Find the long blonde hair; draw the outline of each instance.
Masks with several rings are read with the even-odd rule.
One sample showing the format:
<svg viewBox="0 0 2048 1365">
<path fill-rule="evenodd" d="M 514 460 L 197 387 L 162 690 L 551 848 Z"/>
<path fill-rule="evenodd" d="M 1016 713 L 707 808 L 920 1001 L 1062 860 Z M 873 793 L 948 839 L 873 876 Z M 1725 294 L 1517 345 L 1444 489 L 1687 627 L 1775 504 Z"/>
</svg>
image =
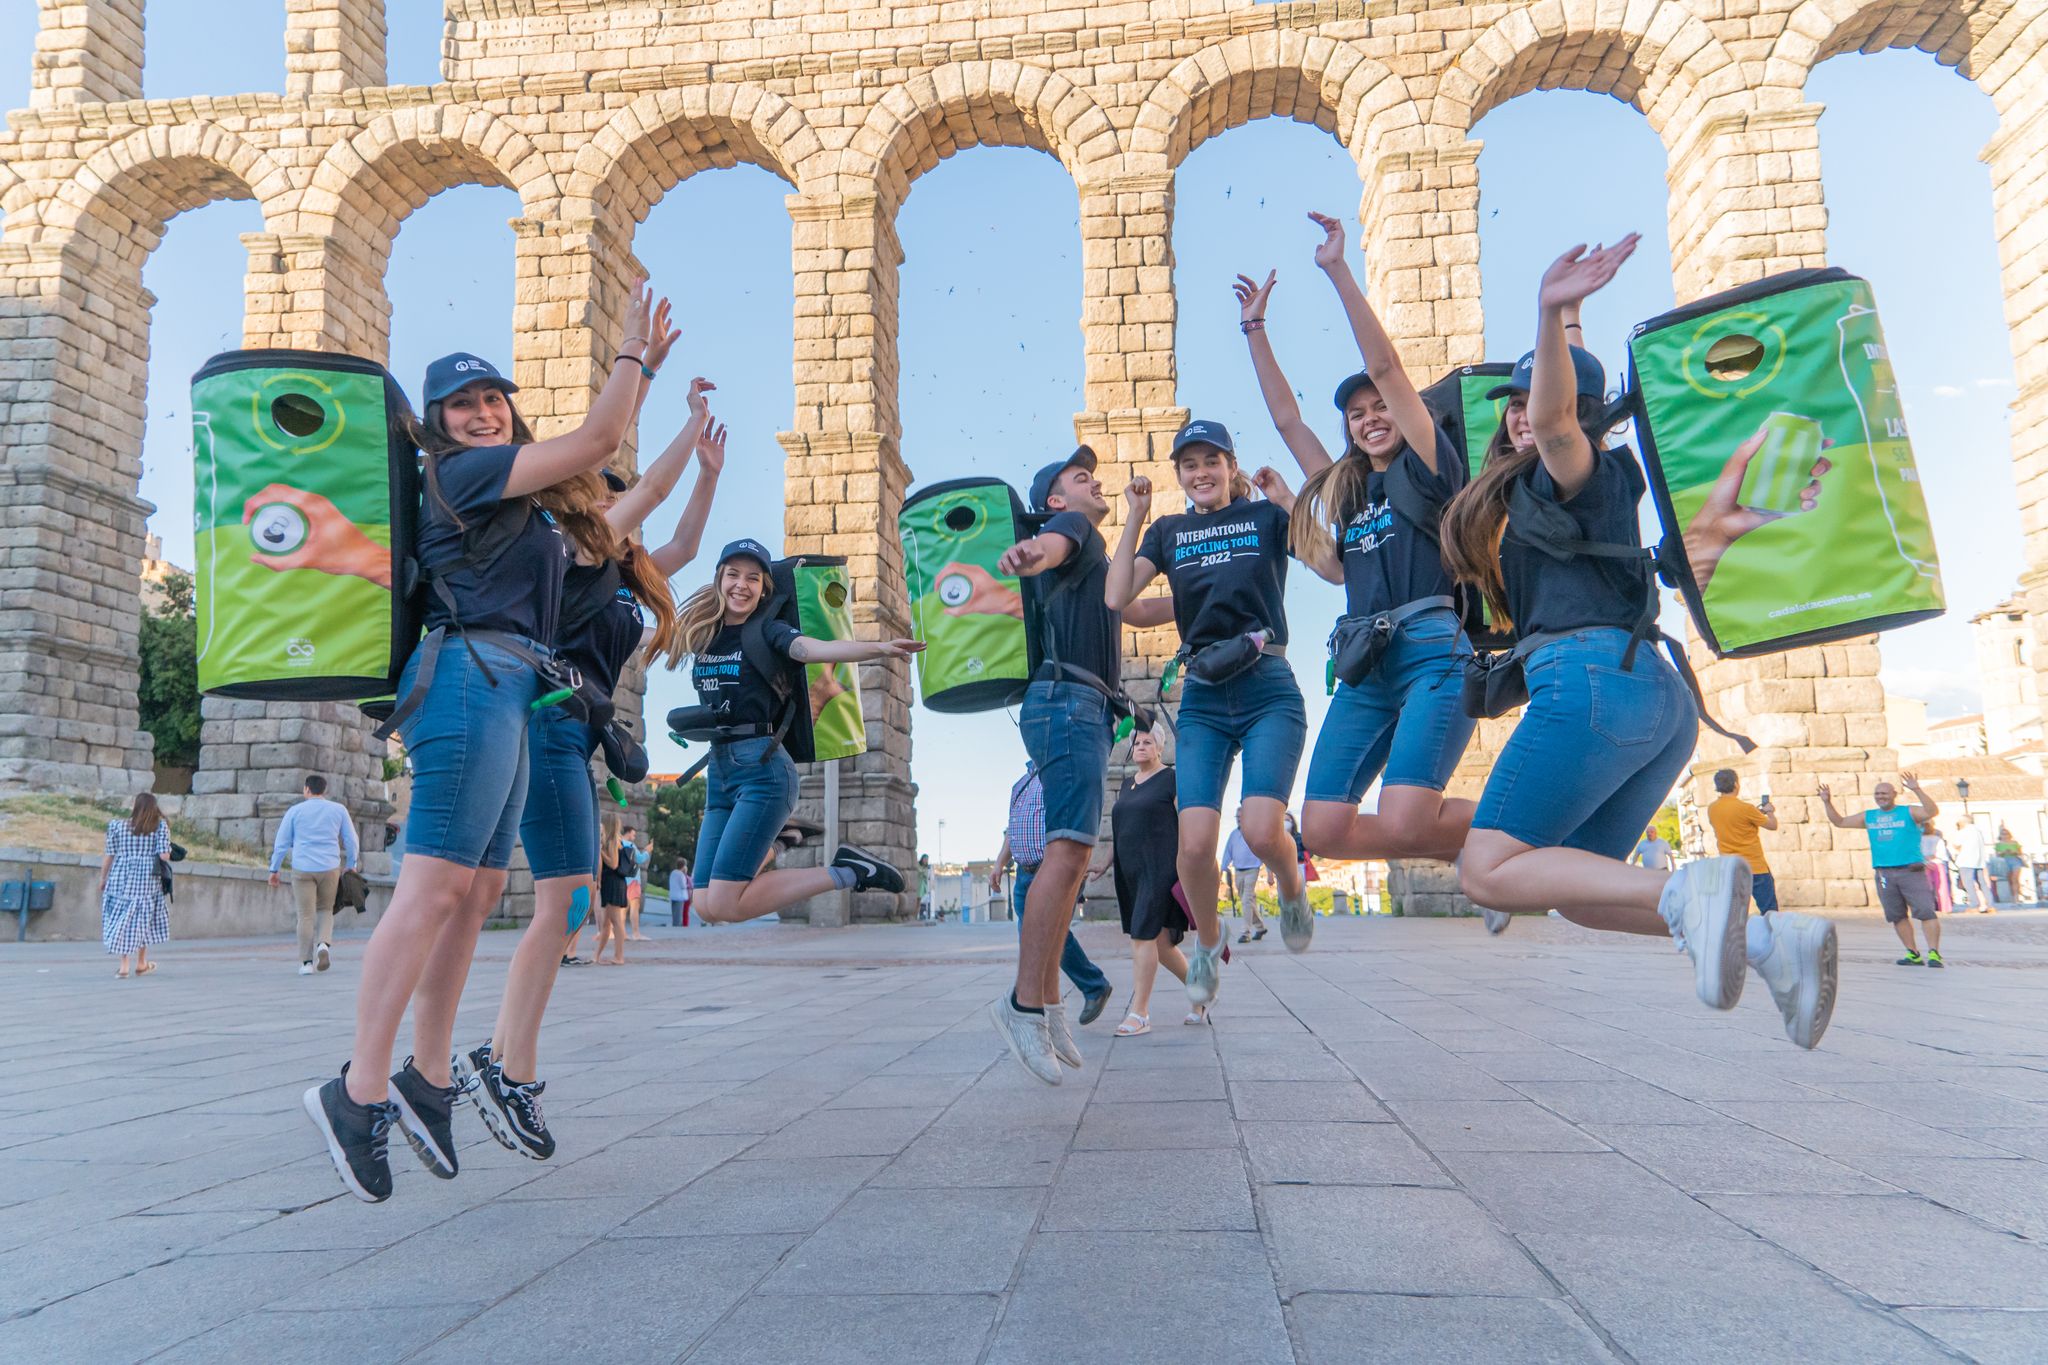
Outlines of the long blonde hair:
<svg viewBox="0 0 2048 1365">
<path fill-rule="evenodd" d="M 718 564 L 711 581 L 691 594 L 675 612 L 677 657 L 702 653 L 713 641 L 724 624 L 724 603 L 720 587 L 728 561 Z M 756 613 L 766 606 L 774 591 L 771 572 L 764 574 L 761 599 L 755 609 Z"/>
<path fill-rule="evenodd" d="M 1290 547 L 1294 555 L 1308 564 L 1322 560 L 1337 551 L 1336 535 L 1366 508 L 1369 502 L 1369 478 L 1375 471 L 1367 454 L 1354 446 L 1346 454 L 1309 477 L 1299 492 L 1290 524 Z"/>
<path fill-rule="evenodd" d="M 623 823 L 620 815 L 607 813 L 601 823 L 603 861 L 616 864 L 620 855 L 623 831 Z"/>
</svg>

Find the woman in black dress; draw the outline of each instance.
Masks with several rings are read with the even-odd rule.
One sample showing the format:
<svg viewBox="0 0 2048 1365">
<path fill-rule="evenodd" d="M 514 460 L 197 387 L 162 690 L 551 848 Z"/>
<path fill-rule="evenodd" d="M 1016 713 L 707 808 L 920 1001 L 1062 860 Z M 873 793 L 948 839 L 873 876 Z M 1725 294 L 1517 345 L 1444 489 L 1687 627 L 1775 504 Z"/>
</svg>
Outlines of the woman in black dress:
<svg viewBox="0 0 2048 1365">
<path fill-rule="evenodd" d="M 608 940 L 614 945 L 614 955 L 610 965 L 623 965 L 627 900 L 627 878 L 624 866 L 623 831 L 621 819 L 614 814 L 605 816 L 602 825 L 599 864 L 600 913 L 597 943 L 592 955 L 592 962 L 603 962 L 603 951 Z"/>
<path fill-rule="evenodd" d="M 1133 939 L 1133 995 L 1130 1011 L 1115 1032 L 1121 1038 L 1150 1032 L 1148 1012 L 1153 984 L 1162 962 L 1177 979 L 1186 980 L 1186 962 L 1177 945 L 1191 925 L 1175 894 L 1178 829 L 1175 772 L 1163 762 L 1158 735 L 1148 729 L 1133 734 L 1130 753 L 1137 770 L 1126 781 L 1111 812 L 1114 881 L 1123 929 Z M 1189 1014 L 1188 1022 L 1205 1022 L 1202 1011 Z"/>
</svg>

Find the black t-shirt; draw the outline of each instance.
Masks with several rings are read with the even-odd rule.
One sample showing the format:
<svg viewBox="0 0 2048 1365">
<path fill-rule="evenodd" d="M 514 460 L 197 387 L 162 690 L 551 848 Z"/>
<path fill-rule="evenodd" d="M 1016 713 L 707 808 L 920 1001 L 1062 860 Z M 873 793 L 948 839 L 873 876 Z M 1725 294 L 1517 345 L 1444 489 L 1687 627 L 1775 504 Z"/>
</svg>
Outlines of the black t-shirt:
<svg viewBox="0 0 2048 1365">
<path fill-rule="evenodd" d="M 1422 598 L 1453 595 L 1454 585 L 1435 540 L 1392 509 L 1385 490 L 1387 475 L 1375 470 L 1367 480 L 1367 506 L 1342 529 L 1340 550 L 1348 614 L 1374 615 Z M 1393 462 L 1404 467 L 1414 486 L 1441 510 L 1469 479 L 1464 456 L 1440 425 L 1436 429 L 1436 471 L 1432 471 L 1411 446 L 1404 444 Z M 1344 458 L 1364 459 L 1362 452 Z"/>
<path fill-rule="evenodd" d="M 1500 550 L 1505 593 L 1519 635 L 1606 626 L 1632 629 L 1640 618 L 1650 586 L 1641 567 L 1632 561 L 1582 555 L 1561 562 L 1514 537 L 1511 516 L 1509 532 L 1503 537 Z M 1540 499 L 1561 506 L 1576 523 L 1580 540 L 1638 547 L 1641 543 L 1636 507 L 1647 486 L 1633 454 L 1624 449 L 1599 451 L 1591 477 L 1571 500 L 1559 502 L 1555 484 L 1540 459 L 1524 477 L 1529 490 Z"/>
<path fill-rule="evenodd" d="M 743 626 L 729 624 L 722 627 L 708 646 L 693 658 L 692 681 L 702 704 L 716 706 L 730 703 L 729 723 L 774 724 L 781 701 L 769 680 L 744 657 L 741 645 Z M 773 652 L 787 659 L 791 644 L 799 637 L 799 632 L 781 620 L 766 623 L 765 641 Z"/>
<path fill-rule="evenodd" d="M 536 505 L 517 539 L 486 573 L 473 568 L 457 568 L 440 580 L 455 601 L 461 624 L 466 628 L 514 633 L 548 646 L 554 643 L 562 586 L 571 557 L 569 544 L 550 515 Z M 432 458 L 439 498 L 431 486 L 423 500 L 425 512 L 415 544 L 422 568 L 438 569 L 461 559 L 463 534 L 454 517 L 473 530 L 489 520 L 504 499 L 504 488 L 519 447 L 514 446 L 468 448 Z M 425 593 L 425 623 L 427 630 L 454 624 L 438 590 L 430 586 Z"/>
<path fill-rule="evenodd" d="M 1183 643 L 1193 650 L 1260 629 L 1270 631 L 1269 643 L 1284 645 L 1288 638 L 1283 599 L 1287 568 L 1289 515 L 1274 503 L 1240 498 L 1214 513 L 1191 512 L 1164 516 L 1153 523 L 1144 535 L 1137 554 L 1165 572 L 1172 592 L 1176 624 Z"/>
<path fill-rule="evenodd" d="M 1094 525 L 1080 512 L 1066 511 L 1054 515 L 1043 530 L 1069 540 L 1074 548 L 1063 563 L 1048 572 L 1024 580 L 1027 600 L 1042 612 L 1047 639 L 1046 656 L 1091 672 L 1114 687 L 1120 674 L 1120 616 L 1105 606 L 1105 586 L 1108 564 L 1106 545 Z"/>
<path fill-rule="evenodd" d="M 565 575 L 564 600 L 574 602 L 581 593 L 610 581 L 615 589 L 596 614 L 581 622 L 562 620 L 557 643 L 558 653 L 609 695 L 615 690 L 620 673 L 642 641 L 646 621 L 641 606 L 629 587 L 618 578 L 615 565 L 572 565 Z"/>
</svg>

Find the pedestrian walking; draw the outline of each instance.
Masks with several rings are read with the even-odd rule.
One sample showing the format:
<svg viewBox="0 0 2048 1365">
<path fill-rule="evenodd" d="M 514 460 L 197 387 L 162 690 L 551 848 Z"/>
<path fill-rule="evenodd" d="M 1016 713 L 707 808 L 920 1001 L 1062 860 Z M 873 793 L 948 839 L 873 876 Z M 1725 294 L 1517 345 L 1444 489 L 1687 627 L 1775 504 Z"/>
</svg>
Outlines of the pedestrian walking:
<svg viewBox="0 0 2048 1365">
<path fill-rule="evenodd" d="M 624 965 L 625 917 L 628 895 L 622 822 L 614 815 L 606 815 L 603 820 L 599 856 L 599 915 L 596 928 L 597 937 L 592 954 L 593 962 L 603 965 Z M 614 958 L 607 964 L 603 955 L 607 941 L 613 944 Z"/>
<path fill-rule="evenodd" d="M 1911 810 L 1898 806 L 1896 786 L 1881 780 L 1873 790 L 1874 807 L 1855 815 L 1843 815 L 1834 807 L 1830 785 L 1818 787 L 1826 818 L 1839 829 L 1861 829 L 1868 837 L 1880 907 L 1907 951 L 1897 965 L 1945 967 L 1939 948 L 1941 934 L 1933 890 L 1926 880 L 1919 830 L 1922 824 L 1931 823 L 1938 814 L 1938 805 L 1919 785 L 1913 773 L 1901 773 L 1901 781 L 1917 802 Z M 1911 924 L 1919 920 L 1928 944 L 1925 956 L 1919 951 Z"/>
<path fill-rule="evenodd" d="M 1994 913 L 1994 902 L 1987 870 L 1990 855 L 1989 842 L 1983 829 L 1973 822 L 1959 819 L 1955 827 L 1957 835 L 1953 848 L 1957 876 L 1966 899 L 1966 907 L 1985 913 Z"/>
<path fill-rule="evenodd" d="M 1647 483 L 1632 453 L 1607 446 L 1611 423 L 1600 362 L 1569 342 L 1581 303 L 1613 278 L 1638 244 L 1631 233 L 1613 247 L 1570 249 L 1546 271 L 1540 287 L 1538 343 L 1492 396 L 1507 403 L 1482 473 L 1454 500 L 1442 523 L 1445 552 L 1459 579 L 1481 589 L 1493 614 L 1518 640 L 1504 667 L 1520 665 L 1528 697 L 1514 731 L 1488 778 L 1460 863 L 1461 887 L 1502 928 L 1502 912 L 1559 914 L 1588 928 L 1681 940 L 1694 965 L 1696 994 L 1712 1009 L 1733 1009 L 1745 984 L 1745 959 L 1768 983 L 1793 1043 L 1812 1048 L 1832 1018 L 1838 944 L 1833 923 L 1815 916 L 1748 916 L 1752 868 L 1735 855 L 1702 860 L 1666 874 L 1628 865 L 1624 859 L 1695 751 L 1699 713 L 1692 687 L 1656 646 L 1656 590 L 1636 514 Z M 1582 551 L 1577 545 L 1617 551 L 1630 559 Z"/>
<path fill-rule="evenodd" d="M 1035 763 L 1027 759 L 1026 771 L 1011 788 L 1005 836 L 990 878 L 991 893 L 998 893 L 1005 870 L 1014 863 L 1016 868 L 1010 895 L 1012 914 L 1022 938 L 1030 890 L 1041 868 L 1047 845 L 1047 817 L 1044 787 Z M 1082 995 L 1083 1005 L 1076 1022 L 1085 1026 L 1099 1017 L 1112 993 L 1112 985 L 1096 963 L 1091 960 L 1069 926 L 1060 958 L 1060 969 Z M 1063 914 L 1070 926 L 1074 911 L 1070 905 Z"/>
<path fill-rule="evenodd" d="M 280 823 L 270 861 L 268 883 L 273 889 L 282 886 L 280 870 L 287 856 L 291 863 L 292 890 L 296 902 L 299 975 L 327 971 L 331 965 L 334 909 L 341 872 L 357 868 L 360 858 L 358 836 L 347 808 L 325 796 L 329 784 L 324 774 L 307 774 L 302 783 L 302 800 L 288 809 Z"/>
<path fill-rule="evenodd" d="M 1135 769 L 1122 786 L 1111 811 L 1112 857 L 1092 870 L 1091 877 L 1113 871 L 1120 921 L 1132 944 L 1132 998 L 1126 1015 L 1115 1032 L 1121 1038 L 1149 1033 L 1152 990 L 1161 966 L 1184 983 L 1188 965 L 1178 946 L 1192 924 L 1175 893 L 1178 822 L 1174 769 L 1165 763 L 1157 729 L 1134 731 L 1129 752 Z M 1207 1006 L 1192 1006 L 1183 1023 L 1200 1024 L 1207 1021 Z"/>
<path fill-rule="evenodd" d="M 1246 922 L 1237 942 L 1243 944 L 1257 941 L 1266 936 L 1267 928 L 1261 917 L 1257 897 L 1257 888 L 1263 864 L 1245 837 L 1243 828 L 1244 808 L 1241 803 L 1236 812 L 1237 823 L 1225 844 L 1223 854 L 1224 871 L 1237 912 Z"/>
<path fill-rule="evenodd" d="M 1443 794 L 1476 726 L 1459 704 L 1463 661 L 1473 654 L 1457 614 L 1458 590 L 1437 545 L 1442 512 L 1469 478 L 1467 457 L 1427 408 L 1394 343 L 1347 264 L 1344 225 L 1332 216 L 1310 213 L 1323 238 L 1313 256 L 1343 305 L 1362 367 L 1335 387 L 1334 404 L 1341 418 L 1335 458 L 1302 418 L 1293 386 L 1281 370 L 1266 328 L 1276 272 L 1261 284 L 1241 275 L 1235 288 L 1250 357 L 1273 425 L 1306 478 L 1297 500 L 1284 495 L 1284 483 L 1260 485 L 1288 509 L 1290 548 L 1316 574 L 1345 588 L 1345 610 L 1330 640 L 1338 683 L 1308 765 L 1302 822 L 1308 852 L 1348 860 L 1427 857 L 1450 861 L 1463 845 L 1475 804 Z M 1306 947 L 1315 924 L 1304 897 L 1282 896 L 1282 937 L 1293 952 Z M 1360 801 L 1376 780 L 1381 789 L 1374 813 L 1361 812 Z"/>
<path fill-rule="evenodd" d="M 1302 873 L 1282 821 L 1300 763 L 1307 728 L 1304 702 L 1285 656 L 1289 631 L 1283 605 L 1289 550 L 1289 515 L 1277 502 L 1252 500 L 1250 484 L 1239 470 L 1230 433 L 1219 421 L 1193 420 L 1181 428 L 1172 444 L 1172 463 L 1189 509 L 1146 525 L 1153 495 L 1149 479 L 1136 476 L 1125 490 L 1128 515 L 1105 582 L 1105 600 L 1112 610 L 1128 609 L 1152 580 L 1166 574 L 1186 669 L 1178 714 L 1176 782 L 1180 837 L 1176 871 L 1198 932 L 1188 963 L 1187 992 L 1192 1005 L 1208 1005 L 1218 993 L 1226 944 L 1217 914 L 1221 804 L 1234 764 L 1242 755 L 1243 826 L 1253 849 L 1272 872 L 1291 951 L 1307 947 L 1312 926 Z"/>
<path fill-rule="evenodd" d="M 672 913 L 672 921 L 676 926 L 687 927 L 690 923 L 690 917 L 693 888 L 686 855 L 678 853 L 674 859 L 668 882 L 668 888 Z"/>
<path fill-rule="evenodd" d="M 145 792 L 134 797 L 129 817 L 110 820 L 106 826 L 104 854 L 97 889 L 101 903 L 103 950 L 118 957 L 117 979 L 129 978 L 131 956 L 136 977 L 153 973 L 158 965 L 148 960 L 148 949 L 169 939 L 167 897 L 160 861 L 170 858 L 172 849 L 168 828 L 153 794 Z"/>
<path fill-rule="evenodd" d="M 1953 914 L 1956 906 L 1952 890 L 1953 869 L 1949 847 L 1939 828 L 1933 822 L 1920 826 L 1920 847 L 1928 881 L 1934 892 L 1938 914 Z"/>
</svg>

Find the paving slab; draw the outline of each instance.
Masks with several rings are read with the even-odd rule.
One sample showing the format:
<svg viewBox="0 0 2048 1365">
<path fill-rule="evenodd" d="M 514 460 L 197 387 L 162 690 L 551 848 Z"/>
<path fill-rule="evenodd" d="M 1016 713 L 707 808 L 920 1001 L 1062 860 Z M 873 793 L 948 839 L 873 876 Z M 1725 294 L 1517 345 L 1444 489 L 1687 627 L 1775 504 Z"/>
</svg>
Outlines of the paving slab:
<svg viewBox="0 0 2048 1365">
<path fill-rule="evenodd" d="M 1619 1360 L 1569 1305 L 1555 1300 L 1485 1297 L 1302 1294 L 1293 1298 L 1288 1313 L 1302 1342 L 1304 1365 L 1345 1365 L 1362 1360 L 1454 1362 L 1498 1359 L 1508 1350 L 1519 1365 L 1588 1365 Z"/>
</svg>

